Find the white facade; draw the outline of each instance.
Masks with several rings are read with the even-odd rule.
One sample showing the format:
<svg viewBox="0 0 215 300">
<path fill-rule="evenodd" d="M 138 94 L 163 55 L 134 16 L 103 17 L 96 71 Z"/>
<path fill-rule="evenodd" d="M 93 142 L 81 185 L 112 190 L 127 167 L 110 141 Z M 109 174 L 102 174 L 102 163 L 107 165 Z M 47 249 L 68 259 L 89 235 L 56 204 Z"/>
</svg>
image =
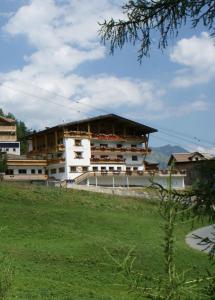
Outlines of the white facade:
<svg viewBox="0 0 215 300">
<path fill-rule="evenodd" d="M 13 170 L 13 175 L 21 175 L 19 174 L 25 175 L 23 174 L 30 175 L 44 175 L 45 173 L 45 168 L 41 166 L 42 167 L 38 166 L 21 166 L 17 167 L 8 167 L 8 170 Z"/>
<path fill-rule="evenodd" d="M 75 140 L 76 142 L 78 140 L 74 138 L 65 138 L 64 140 L 65 150 L 64 154 L 65 158 L 65 179 L 70 180 L 72 180 L 83 173 L 83 167 L 89 167 L 90 165 L 91 151 L 90 144 L 90 140 L 85 138 L 80 140 L 80 145 L 75 144 Z M 72 167 L 76 168 L 76 171 L 72 171 Z"/>
<path fill-rule="evenodd" d="M 67 179 L 66 172 L 65 163 L 62 163 L 58 164 L 51 164 L 47 166 L 47 173 L 49 177 L 50 178 L 54 178 L 54 179 L 62 181 Z"/>
<path fill-rule="evenodd" d="M 165 175 L 157 174 L 156 175 L 152 177 L 147 174 L 142 175 L 144 176 L 137 176 L 139 175 L 133 176 L 126 176 L 128 175 L 122 176 L 115 175 L 111 176 L 95 176 L 88 178 L 84 184 L 96 186 L 102 185 L 101 186 L 115 187 L 116 186 L 126 187 L 139 186 L 139 187 L 144 186 L 146 187 L 152 185 L 151 179 L 153 178 L 153 182 L 162 185 L 166 189 L 169 185 L 169 174 Z M 179 174 L 175 174 L 171 176 L 172 183 L 172 187 L 175 189 L 183 189 L 184 187 L 184 176 Z"/>
<path fill-rule="evenodd" d="M 108 143 L 103 141 L 97 141 L 95 142 L 89 139 L 85 138 L 81 139 L 71 138 L 65 138 L 64 141 L 65 151 L 63 155 L 65 158 L 65 179 L 72 180 L 79 176 L 85 172 L 102 171 L 120 171 L 125 172 L 127 166 L 132 171 L 144 171 L 144 163 L 143 155 L 137 152 L 129 153 L 123 151 L 123 153 L 120 148 L 117 148 L 117 143 L 119 147 L 119 143 L 108 141 Z M 108 151 L 104 150 L 98 151 L 91 151 L 92 147 L 102 147 L 102 145 L 107 145 L 108 148 L 114 148 L 116 151 Z M 142 149 L 142 144 L 137 145 L 137 144 L 127 142 L 122 144 L 122 148 L 127 148 L 132 146 L 137 148 Z M 112 159 L 116 160 L 120 156 L 125 161 L 113 162 Z M 103 161 L 101 157 L 107 156 L 111 161 Z M 92 161 L 91 158 L 97 159 L 96 158 L 100 159 L 100 162 Z M 56 174 L 55 179 L 59 178 L 58 174 Z M 63 178 L 63 175 L 59 177 Z"/>
<path fill-rule="evenodd" d="M 16 155 L 20 155 L 20 142 L 12 142 L 7 141 L 3 142 L 0 142 L 0 152 L 10 154 Z"/>
</svg>

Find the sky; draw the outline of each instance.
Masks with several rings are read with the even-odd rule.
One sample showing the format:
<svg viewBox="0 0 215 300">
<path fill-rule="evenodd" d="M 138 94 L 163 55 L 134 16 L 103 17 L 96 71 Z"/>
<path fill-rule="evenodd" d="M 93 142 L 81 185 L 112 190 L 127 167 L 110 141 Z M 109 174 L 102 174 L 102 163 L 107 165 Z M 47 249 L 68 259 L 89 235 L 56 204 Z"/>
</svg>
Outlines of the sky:
<svg viewBox="0 0 215 300">
<path fill-rule="evenodd" d="M 0 0 L 0 107 L 6 112 L 11 112 L 19 119 L 24 121 L 30 129 L 39 129 L 69 121 L 110 113 L 115 113 L 158 129 L 160 131 L 152 136 L 150 142 L 151 146 L 160 146 L 166 144 L 179 145 L 191 151 L 199 150 L 205 152 L 215 153 L 215 138 L 214 134 L 215 122 L 214 114 L 215 110 L 214 94 L 215 90 L 215 42 L 201 25 L 197 29 L 183 28 L 177 38 L 170 40 L 168 48 L 162 52 L 152 45 L 150 58 L 144 58 L 141 65 L 137 62 L 137 48 L 131 45 L 127 45 L 121 50 L 115 51 L 114 55 L 109 55 L 109 49 L 100 43 L 98 32 L 100 23 L 112 17 L 116 19 L 123 18 L 121 6 L 125 1 L 119 0 Z"/>
</svg>

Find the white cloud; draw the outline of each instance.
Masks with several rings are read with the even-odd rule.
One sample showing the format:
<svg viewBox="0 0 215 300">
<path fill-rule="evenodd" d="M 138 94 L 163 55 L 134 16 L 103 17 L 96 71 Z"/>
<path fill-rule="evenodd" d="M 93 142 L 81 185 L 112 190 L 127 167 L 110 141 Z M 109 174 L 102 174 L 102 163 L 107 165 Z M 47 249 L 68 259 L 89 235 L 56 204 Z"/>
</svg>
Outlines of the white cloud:
<svg viewBox="0 0 215 300">
<path fill-rule="evenodd" d="M 65 1 L 57 0 L 31 0 L 28 4 L 24 5 L 14 14 L 10 17 L 4 28 L 5 33 L 12 37 L 21 35 L 25 37 L 33 49 L 31 54 L 25 56 L 25 65 L 21 68 L 0 75 L 0 82 L 4 84 L 0 85 L 0 106 L 6 111 L 11 111 L 19 118 L 25 121 L 30 126 L 40 128 L 62 122 L 77 119 L 95 114 L 95 111 L 112 112 L 119 112 L 136 119 L 140 113 L 151 119 L 178 116 L 206 109 L 205 101 L 196 101 L 186 106 L 168 107 L 164 100 L 165 91 L 159 84 L 155 82 L 129 78 L 121 78 L 106 74 L 93 75 L 86 77 L 77 74 L 77 67 L 87 61 L 96 60 L 105 58 L 105 48 L 99 44 L 98 31 L 99 27 L 98 22 L 110 17 L 118 19 L 121 15 L 121 10 L 119 6 L 124 1 L 114 0 L 81 0 L 69 0 Z"/>
<path fill-rule="evenodd" d="M 172 84 L 177 87 L 188 87 L 196 84 L 207 83 L 215 77 L 215 50 L 214 39 L 210 38 L 208 34 L 204 32 L 200 37 L 193 36 L 193 37 L 185 39 L 181 39 L 174 48 L 170 56 L 171 60 L 175 62 L 184 66 L 185 68 L 181 69 L 176 77 L 173 81 Z"/>
<path fill-rule="evenodd" d="M 207 147 L 192 145 L 193 144 L 189 145 L 188 144 L 187 148 L 190 152 L 194 152 L 197 151 L 197 152 L 209 154 L 211 156 L 215 156 L 215 146 L 211 147 Z"/>
<path fill-rule="evenodd" d="M 208 103 L 204 100 L 197 100 L 184 104 L 182 104 L 174 106 L 164 106 L 161 110 L 156 113 L 152 111 L 146 112 L 145 117 L 149 120 L 154 120 L 172 118 L 179 118 L 190 114 L 193 113 L 208 111 Z"/>
</svg>

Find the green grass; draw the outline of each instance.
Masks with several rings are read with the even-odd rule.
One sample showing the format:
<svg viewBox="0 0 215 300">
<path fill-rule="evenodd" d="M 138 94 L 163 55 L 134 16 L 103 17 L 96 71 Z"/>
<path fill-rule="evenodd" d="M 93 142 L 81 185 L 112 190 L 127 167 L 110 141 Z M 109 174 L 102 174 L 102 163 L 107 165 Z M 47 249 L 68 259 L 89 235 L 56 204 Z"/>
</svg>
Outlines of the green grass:
<svg viewBox="0 0 215 300">
<path fill-rule="evenodd" d="M 135 199 L 118 197 L 100 194 L 27 185 L 0 184 L 0 226 L 4 227 L 0 235 L 0 255 L 7 258 L 14 267 L 13 283 L 9 295 L 9 299 L 72 299 L 77 300 L 82 299 L 86 300 L 90 299 L 119 300 L 136 299 L 135 295 L 129 292 L 129 288 L 126 282 L 117 272 L 117 268 L 104 249 L 121 262 L 131 247 L 135 247 L 134 252 L 136 260 L 133 268 L 149 275 L 163 274 L 162 237 L 162 230 L 163 222 L 158 212 L 157 204 Z M 178 226 L 176 236 L 176 259 L 177 265 L 180 270 L 191 268 L 198 265 L 201 273 L 210 265 L 206 255 L 191 249 L 185 244 L 184 237 L 191 230 L 190 223 Z M 198 270 L 193 270 L 193 274 L 197 274 Z M 195 224 L 196 228 L 201 224 Z"/>
</svg>

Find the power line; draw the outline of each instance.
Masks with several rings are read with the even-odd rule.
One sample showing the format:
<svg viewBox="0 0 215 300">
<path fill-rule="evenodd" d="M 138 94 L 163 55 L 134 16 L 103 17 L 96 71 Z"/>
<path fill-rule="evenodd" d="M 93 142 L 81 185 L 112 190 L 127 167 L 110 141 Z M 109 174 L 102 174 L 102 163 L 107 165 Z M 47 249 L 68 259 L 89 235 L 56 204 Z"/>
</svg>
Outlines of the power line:
<svg viewBox="0 0 215 300">
<path fill-rule="evenodd" d="M 111 113 L 106 110 L 99 108 L 96 106 L 84 103 L 83 103 L 79 100 L 72 101 L 67 97 L 58 93 L 50 91 L 44 88 L 38 86 L 31 83 L 26 83 L 31 85 L 37 88 L 45 91 L 56 96 L 63 98 L 68 101 L 70 102 L 66 104 L 64 104 L 57 102 L 51 100 L 19 89 L 9 86 L 3 82 L 1 85 L 4 87 L 11 89 L 32 97 L 36 98 L 40 100 L 46 101 L 59 106 L 63 107 L 70 106 L 74 103 L 80 105 L 87 106 L 96 109 L 96 111 L 100 111 L 107 114 Z M 168 136 L 174 137 L 175 138 L 180 139 L 180 144 L 182 139 L 183 140 L 194 145 L 205 147 L 207 146 L 203 145 L 202 145 L 192 140 L 194 139 L 199 141 L 199 142 L 204 140 L 196 137 L 192 137 L 188 134 L 180 133 L 171 129 L 165 129 L 160 127 L 159 130 L 162 133 Z M 74 109 L 74 107 L 68 107 L 79 113 L 82 113 L 82 111 Z M 213 146 L 214 146 L 214 143 L 205 140 L 205 142 Z M 83 113 L 91 117 L 95 115 L 93 115 L 87 112 Z M 21 82 L 23 81 L 19 80 L 17 80 Z M 186 136 L 187 138 L 183 137 Z"/>
<path fill-rule="evenodd" d="M 90 107 L 106 114 L 108 114 L 110 113 L 106 110 L 100 108 L 99 110 L 98 107 L 94 105 L 90 104 L 82 103 L 81 100 L 71 100 L 70 98 L 63 95 L 59 93 L 48 90 L 42 87 L 36 85 L 32 83 L 29 83 L 25 81 L 17 80 L 19 81 L 28 84 L 26 85 L 30 85 L 37 88 L 37 89 L 44 90 L 44 91 L 54 95 L 65 99 L 70 101 L 70 103 L 74 103 Z"/>
<path fill-rule="evenodd" d="M 17 89 L 16 87 L 9 86 L 4 83 L 0 85 L 3 87 L 5 87 L 9 89 L 14 90 L 18 92 L 22 93 L 26 95 L 43 101 L 47 101 L 48 102 L 64 108 L 66 107 L 66 104 L 59 103 L 43 97 L 39 96 L 36 95 L 22 90 L 21 89 Z M 74 110 L 75 112 L 82 113 L 80 110 L 75 110 L 74 107 L 69 107 L 69 108 Z M 92 117 L 94 115 L 85 112 L 85 114 L 86 114 Z M 73 104 L 71 103 L 67 103 L 67 107 L 69 104 L 69 106 Z"/>
<path fill-rule="evenodd" d="M 199 143 L 197 143 L 195 142 L 183 137 L 179 137 L 173 134 L 164 132 L 165 131 L 160 130 L 160 133 L 165 135 L 170 136 L 177 139 L 181 141 L 181 140 L 186 142 L 188 143 L 192 143 L 194 145 L 206 147 L 207 146 Z"/>
</svg>

